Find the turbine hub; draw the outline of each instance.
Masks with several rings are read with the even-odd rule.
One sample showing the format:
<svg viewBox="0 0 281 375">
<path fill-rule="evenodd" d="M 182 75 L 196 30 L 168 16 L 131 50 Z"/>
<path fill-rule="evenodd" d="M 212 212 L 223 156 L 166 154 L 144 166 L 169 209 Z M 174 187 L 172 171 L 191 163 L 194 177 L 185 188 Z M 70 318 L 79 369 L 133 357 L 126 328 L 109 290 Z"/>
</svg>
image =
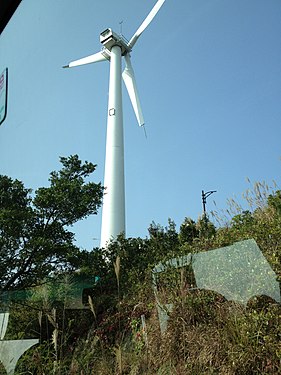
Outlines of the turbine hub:
<svg viewBox="0 0 281 375">
<path fill-rule="evenodd" d="M 122 49 L 121 50 L 123 56 L 130 52 L 131 51 L 131 47 L 129 47 L 128 42 L 123 36 L 116 33 L 112 31 L 113 30 L 109 28 L 105 30 L 100 34 L 100 41 L 106 49 L 110 51 L 113 46 L 118 46 Z"/>
</svg>

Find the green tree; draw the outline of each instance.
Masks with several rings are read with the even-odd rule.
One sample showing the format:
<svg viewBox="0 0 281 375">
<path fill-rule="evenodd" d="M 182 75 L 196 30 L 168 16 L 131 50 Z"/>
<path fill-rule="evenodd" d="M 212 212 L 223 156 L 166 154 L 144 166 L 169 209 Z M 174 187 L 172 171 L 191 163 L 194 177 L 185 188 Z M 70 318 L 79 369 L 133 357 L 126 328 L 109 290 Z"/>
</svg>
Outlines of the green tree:
<svg viewBox="0 0 281 375">
<path fill-rule="evenodd" d="M 149 247 L 150 251 L 154 256 L 155 262 L 162 260 L 166 257 L 172 257 L 178 254 L 179 248 L 179 241 L 178 234 L 176 230 L 176 226 L 173 220 L 169 218 L 168 220 L 168 224 L 165 228 L 158 224 L 153 221 L 150 225 L 148 229 L 149 235 L 150 236 L 149 241 Z"/>
<path fill-rule="evenodd" d="M 202 216 L 198 218 L 198 220 L 196 224 L 196 227 L 199 233 L 199 237 L 202 238 L 210 238 L 215 235 L 216 231 L 215 225 L 211 222 L 208 216 L 209 215 L 203 214 Z"/>
<path fill-rule="evenodd" d="M 254 222 L 254 218 L 252 214 L 249 210 L 244 210 L 246 211 L 242 211 L 242 213 L 238 214 L 233 217 L 231 221 L 231 225 L 236 228 L 240 228 L 244 226 L 249 226 L 253 224 Z"/>
<path fill-rule="evenodd" d="M 268 197 L 268 203 L 269 207 L 271 207 L 275 209 L 277 214 L 281 215 L 281 191 L 279 190 L 277 190 L 274 194 L 270 194 Z"/>
<path fill-rule="evenodd" d="M 186 217 L 180 227 L 179 235 L 179 239 L 181 244 L 186 243 L 192 243 L 193 239 L 199 237 L 199 230 L 197 229 L 195 221 L 190 218 Z"/>
<path fill-rule="evenodd" d="M 5 176 L 0 176 L 0 278 L 2 291 L 34 285 L 50 274 L 58 272 L 78 268 L 81 261 L 81 253 L 78 247 L 74 245 L 74 234 L 69 229 L 74 223 L 85 218 L 91 214 L 96 214 L 102 200 L 103 188 L 100 183 L 86 182 L 86 178 L 95 171 L 96 165 L 88 162 L 82 163 L 76 155 L 68 157 L 60 157 L 62 168 L 59 172 L 50 172 L 50 186 L 39 188 L 32 197 L 32 191 L 24 187 L 23 183 Z"/>
</svg>

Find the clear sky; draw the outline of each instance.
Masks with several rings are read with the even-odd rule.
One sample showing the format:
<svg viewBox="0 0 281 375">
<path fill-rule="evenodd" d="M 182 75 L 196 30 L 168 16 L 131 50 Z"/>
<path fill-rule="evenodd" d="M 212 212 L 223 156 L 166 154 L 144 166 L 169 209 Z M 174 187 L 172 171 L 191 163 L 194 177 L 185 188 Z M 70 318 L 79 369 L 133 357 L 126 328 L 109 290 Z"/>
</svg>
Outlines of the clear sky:
<svg viewBox="0 0 281 375">
<path fill-rule="evenodd" d="M 147 236 L 147 228 L 153 220 L 165 226 L 169 217 L 175 221 L 178 228 L 186 216 L 196 220 L 202 212 L 201 190 L 218 190 L 207 201 L 207 211 L 226 208 L 227 199 L 236 196 L 238 201 L 248 186 L 247 177 L 252 181 L 280 182 L 281 157 L 281 0 L 166 0 L 161 10 L 134 47 L 132 58 L 146 124 L 147 138 L 137 124 L 125 87 L 123 91 L 125 142 L 127 237 Z M 9 98 L 7 118 L 0 128 L 0 173 L 22 180 L 26 186 L 34 189 L 48 185 L 48 173 L 59 168 L 59 156 L 79 155 L 81 159 L 91 161 L 99 166 L 93 176 L 94 182 L 103 181 L 104 168 L 109 64 L 105 62 L 66 70 L 61 68 L 71 61 L 100 51 L 99 33 L 109 27 L 130 39 L 156 1 L 152 0 L 23 0 L 9 24 L 0 36 L 0 74 L 7 66 L 9 70 Z M 99 245 L 101 212 L 95 217 L 91 217 L 74 228 L 77 234 L 77 244 L 88 249 Z"/>
</svg>

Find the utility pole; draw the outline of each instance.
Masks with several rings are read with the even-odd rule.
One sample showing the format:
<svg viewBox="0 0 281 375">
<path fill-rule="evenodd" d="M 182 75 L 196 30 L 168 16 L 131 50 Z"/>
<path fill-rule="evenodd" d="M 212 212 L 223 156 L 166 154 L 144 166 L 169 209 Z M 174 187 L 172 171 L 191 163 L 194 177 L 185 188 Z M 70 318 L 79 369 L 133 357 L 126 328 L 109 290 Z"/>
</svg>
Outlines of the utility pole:
<svg viewBox="0 0 281 375">
<path fill-rule="evenodd" d="M 202 190 L 202 195 L 203 211 L 204 215 L 206 215 L 206 201 L 207 197 L 208 197 L 212 194 L 216 192 L 217 191 L 212 191 L 204 192 L 204 190 Z"/>
</svg>

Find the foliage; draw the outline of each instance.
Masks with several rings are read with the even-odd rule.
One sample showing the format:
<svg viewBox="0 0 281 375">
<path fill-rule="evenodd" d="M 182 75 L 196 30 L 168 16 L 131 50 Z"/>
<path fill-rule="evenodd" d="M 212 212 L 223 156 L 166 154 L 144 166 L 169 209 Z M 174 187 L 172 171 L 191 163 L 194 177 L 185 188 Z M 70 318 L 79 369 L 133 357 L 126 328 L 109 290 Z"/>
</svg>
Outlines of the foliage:
<svg viewBox="0 0 281 375">
<path fill-rule="evenodd" d="M 268 206 L 274 208 L 274 209 L 278 215 L 281 215 L 281 191 L 279 190 L 277 190 L 274 194 L 270 194 L 268 197 Z"/>
<path fill-rule="evenodd" d="M 37 322 L 38 310 L 26 315 L 25 307 L 14 308 L 9 337 L 13 337 L 12 328 L 16 337 L 34 337 L 36 330 L 40 333 L 41 343 L 23 356 L 17 368 L 17 374 L 78 374 L 89 375 L 93 373 L 102 375 L 185 374 L 220 374 L 224 375 L 261 374 L 281 374 L 281 305 L 264 296 L 253 297 L 246 306 L 233 301 L 227 301 L 220 294 L 210 291 L 194 289 L 196 282 L 192 269 L 188 267 L 169 272 L 163 276 L 161 287 L 161 298 L 175 305 L 169 316 L 167 332 L 160 334 L 157 306 L 152 290 L 151 272 L 154 266 L 171 258 L 230 245 L 237 241 L 254 238 L 279 278 L 281 274 L 281 234 L 280 191 L 270 192 L 264 184 L 255 184 L 253 191 L 246 194 L 249 205 L 246 209 L 231 201 L 229 222 L 216 228 L 207 215 L 201 217 L 195 222 L 187 216 L 177 232 L 175 224 L 170 218 L 166 227 L 153 222 L 148 229 L 148 238 L 126 238 L 120 236 L 105 249 L 95 249 L 89 252 L 80 252 L 81 258 L 79 262 L 80 274 L 100 277 L 91 291 L 88 311 L 69 311 L 64 304 L 55 307 L 50 303 L 52 291 L 43 289 L 29 305 L 41 311 L 41 323 Z M 30 193 L 23 191 L 12 200 L 21 203 L 24 209 Z M 66 278 L 60 290 L 63 297 L 67 295 L 72 281 Z M 43 191 L 42 208 L 49 205 L 51 199 L 48 192 Z M 61 220 L 71 221 L 74 213 L 69 210 Z M 85 213 L 82 202 L 78 212 Z M 21 329 L 16 333 L 16 321 Z"/>
<path fill-rule="evenodd" d="M 216 232 L 216 229 L 214 225 L 209 219 L 209 217 L 205 214 L 203 214 L 201 218 L 200 216 L 197 222 L 196 227 L 198 231 L 200 239 L 201 238 L 210 238 L 214 236 Z"/>
<path fill-rule="evenodd" d="M 192 242 L 194 239 L 199 237 L 199 231 L 194 220 L 191 219 L 186 217 L 180 227 L 179 236 L 179 240 L 181 244 L 186 243 L 192 243 Z"/>
<path fill-rule="evenodd" d="M 59 172 L 50 172 L 50 186 L 46 188 L 39 188 L 32 198 L 31 190 L 24 187 L 23 183 L 5 176 L 0 176 L 0 278 L 2 291 L 34 285 L 38 283 L 46 276 L 53 272 L 59 272 L 69 269 L 74 269 L 79 266 L 81 252 L 74 244 L 74 234 L 68 229 L 71 225 L 91 214 L 96 214 L 101 202 L 103 190 L 101 183 L 85 182 L 86 178 L 94 171 L 96 166 L 89 162 L 82 163 L 76 154 L 67 158 L 63 157 L 60 160 L 63 167 Z"/>
</svg>

